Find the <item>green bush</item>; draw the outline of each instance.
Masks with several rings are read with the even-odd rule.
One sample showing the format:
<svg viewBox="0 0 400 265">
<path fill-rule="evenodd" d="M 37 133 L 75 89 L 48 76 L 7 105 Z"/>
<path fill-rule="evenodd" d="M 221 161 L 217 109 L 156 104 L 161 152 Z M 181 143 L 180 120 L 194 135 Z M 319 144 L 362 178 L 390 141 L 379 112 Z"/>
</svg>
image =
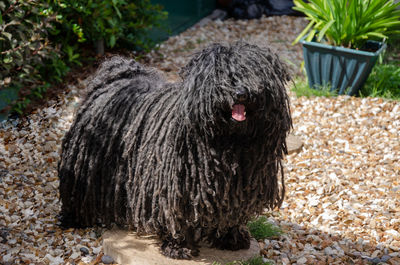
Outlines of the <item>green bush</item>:
<svg viewBox="0 0 400 265">
<path fill-rule="evenodd" d="M 151 28 L 160 26 L 160 21 L 166 18 L 167 13 L 162 11 L 160 6 L 151 4 L 149 0 L 137 0 L 135 1 L 121 0 L 53 0 L 52 4 L 53 12 L 57 12 L 57 18 L 60 23 L 55 34 L 65 36 L 64 40 L 69 44 L 78 42 L 81 43 L 87 42 L 91 45 L 95 45 L 100 41 L 104 41 L 105 46 L 111 48 L 116 46 L 134 49 L 140 49 L 149 50 L 152 46 L 152 41 L 147 37 L 147 33 Z"/>
<path fill-rule="evenodd" d="M 162 11 L 160 6 L 150 4 L 150 0 L 47 0 L 43 1 L 37 0 L 6 0 L 0 2 L 0 120 L 6 118 L 10 110 L 21 114 L 28 104 L 34 99 L 41 98 L 51 86 L 61 81 L 72 66 L 81 65 L 90 53 L 84 52 L 90 50 L 93 45 L 100 42 L 104 42 L 106 48 L 121 47 L 148 51 L 154 44 L 147 36 L 148 30 L 159 25 L 160 21 L 166 17 L 166 12 Z"/>
<path fill-rule="evenodd" d="M 21 113 L 21 108 L 28 104 L 31 97 L 41 97 L 48 86 L 42 74 L 50 68 L 46 63 L 49 61 L 55 61 L 60 60 L 59 50 L 52 45 L 48 39 L 47 32 L 54 28 L 55 15 L 47 15 L 45 11 L 49 5 L 38 0 L 21 1 L 11 0 L 6 1 L 0 1 L 0 86 L 2 90 L 0 94 L 0 110 L 4 116 L 11 108 L 6 105 L 18 104 L 14 109 Z"/>
</svg>

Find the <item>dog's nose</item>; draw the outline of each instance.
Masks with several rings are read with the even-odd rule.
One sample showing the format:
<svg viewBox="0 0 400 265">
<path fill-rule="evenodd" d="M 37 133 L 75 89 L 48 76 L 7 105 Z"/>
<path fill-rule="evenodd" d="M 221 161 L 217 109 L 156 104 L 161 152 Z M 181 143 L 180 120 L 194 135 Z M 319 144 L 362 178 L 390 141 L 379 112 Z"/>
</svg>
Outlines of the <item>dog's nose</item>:
<svg viewBox="0 0 400 265">
<path fill-rule="evenodd" d="M 246 90 L 240 89 L 242 90 L 237 90 L 236 93 L 236 97 L 238 101 L 243 101 L 247 100 L 248 96 Z"/>
</svg>

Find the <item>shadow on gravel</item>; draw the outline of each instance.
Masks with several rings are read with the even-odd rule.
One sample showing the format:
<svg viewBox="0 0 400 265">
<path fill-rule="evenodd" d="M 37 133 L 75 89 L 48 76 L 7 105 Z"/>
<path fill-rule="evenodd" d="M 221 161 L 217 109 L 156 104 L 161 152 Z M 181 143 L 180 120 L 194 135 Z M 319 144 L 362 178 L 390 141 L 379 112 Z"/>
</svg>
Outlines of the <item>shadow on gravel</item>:
<svg viewBox="0 0 400 265">
<path fill-rule="evenodd" d="M 312 264 L 316 265 L 331 264 L 385 264 L 396 265 L 400 264 L 400 253 L 398 248 L 388 246 L 381 244 L 372 244 L 368 241 L 360 238 L 356 242 L 338 234 L 324 232 L 314 227 L 305 227 L 298 224 L 285 221 L 281 221 L 275 217 L 269 217 L 268 221 L 278 226 L 282 229 L 283 233 L 279 236 L 260 241 L 261 253 L 264 257 L 276 264 Z"/>
</svg>

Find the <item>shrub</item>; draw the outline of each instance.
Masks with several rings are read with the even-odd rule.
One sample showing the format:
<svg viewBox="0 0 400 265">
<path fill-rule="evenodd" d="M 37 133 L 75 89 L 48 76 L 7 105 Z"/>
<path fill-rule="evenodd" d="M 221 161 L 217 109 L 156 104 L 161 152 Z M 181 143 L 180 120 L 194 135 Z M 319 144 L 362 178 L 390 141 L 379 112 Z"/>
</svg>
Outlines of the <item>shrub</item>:
<svg viewBox="0 0 400 265">
<path fill-rule="evenodd" d="M 60 82 L 73 65 L 81 65 L 88 55 L 82 52 L 88 44 L 92 45 L 99 41 L 104 41 L 107 47 L 125 47 L 131 49 L 148 51 L 154 43 L 146 36 L 150 28 L 160 25 L 160 20 L 166 18 L 166 12 L 161 11 L 161 6 L 151 5 L 149 0 L 47 0 L 43 1 L 37 0 L 6 0 L 0 2 L 0 120 L 6 118 L 12 106 L 12 111 L 20 114 L 33 99 L 42 98 L 46 91 L 54 84 Z"/>
<path fill-rule="evenodd" d="M 59 50 L 50 44 L 47 34 L 48 31 L 54 28 L 55 15 L 46 15 L 47 4 L 37 0 L 22 1 L 10 0 L 0 1 L 0 86 L 2 90 L 0 94 L 0 109 L 3 115 L 11 109 L 4 106 L 16 103 L 19 95 L 18 105 L 15 109 L 21 113 L 20 107 L 27 105 L 32 97 L 41 97 L 49 85 L 44 81 L 43 74 L 48 67 L 45 63 L 49 61 L 60 60 Z"/>
<path fill-rule="evenodd" d="M 152 47 L 152 41 L 147 36 L 148 31 L 153 27 L 160 26 L 160 21 L 166 18 L 167 13 L 162 11 L 160 6 L 151 4 L 149 0 L 138 0 L 134 1 L 120 0 L 54 0 L 52 5 L 54 11 L 58 14 L 56 18 L 61 22 L 57 28 L 58 31 L 62 33 L 66 42 L 71 43 L 79 42 L 80 43 L 87 42 L 91 45 L 98 43 L 104 40 L 106 47 L 113 48 L 114 46 L 148 50 Z"/>
</svg>

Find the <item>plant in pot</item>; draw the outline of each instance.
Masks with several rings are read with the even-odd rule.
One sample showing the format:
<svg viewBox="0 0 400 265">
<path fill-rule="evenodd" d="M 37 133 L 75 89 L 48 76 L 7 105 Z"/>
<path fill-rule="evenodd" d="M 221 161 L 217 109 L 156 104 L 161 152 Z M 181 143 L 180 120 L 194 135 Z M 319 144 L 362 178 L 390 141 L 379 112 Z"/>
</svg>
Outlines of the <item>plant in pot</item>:
<svg viewBox="0 0 400 265">
<path fill-rule="evenodd" d="M 303 46 L 303 54 L 309 85 L 312 89 L 331 85 L 331 91 L 335 91 L 341 94 L 357 95 L 360 89 L 367 79 L 378 57 L 386 47 L 384 41 L 392 35 L 400 33 L 400 3 L 396 3 L 392 0 L 310 0 L 306 2 L 302 0 L 294 0 L 295 7 L 292 8 L 303 13 L 310 22 L 307 26 L 298 36 L 294 43 L 301 42 Z"/>
</svg>

